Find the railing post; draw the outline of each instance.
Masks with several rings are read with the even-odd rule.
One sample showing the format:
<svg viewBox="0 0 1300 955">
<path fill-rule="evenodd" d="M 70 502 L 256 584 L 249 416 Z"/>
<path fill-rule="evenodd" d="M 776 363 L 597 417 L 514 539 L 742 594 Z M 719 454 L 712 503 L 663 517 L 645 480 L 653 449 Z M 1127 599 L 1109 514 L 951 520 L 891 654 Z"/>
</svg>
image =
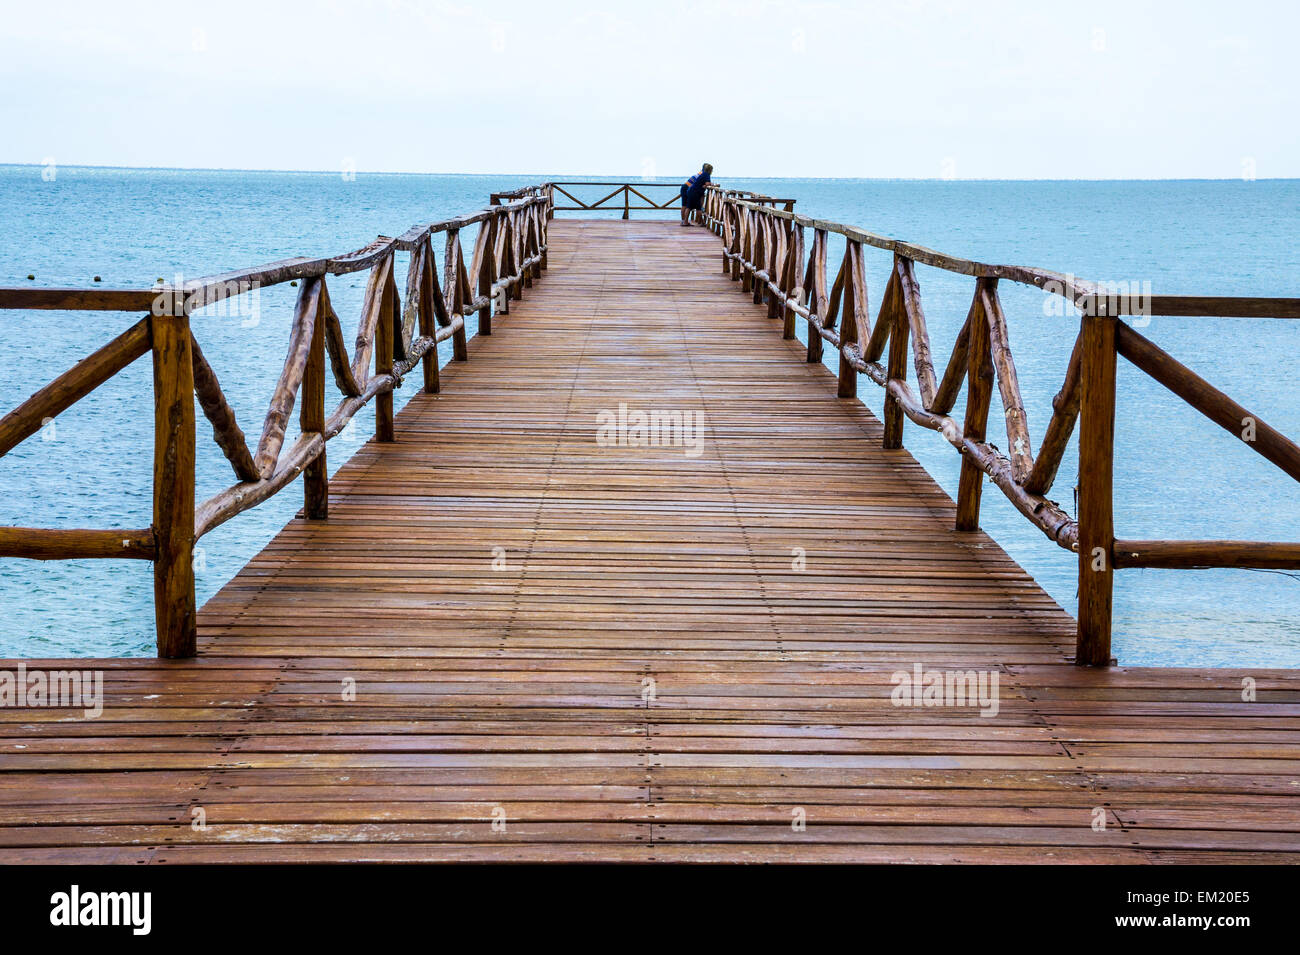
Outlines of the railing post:
<svg viewBox="0 0 1300 955">
<path fill-rule="evenodd" d="M 393 263 L 389 260 L 388 277 L 380 293 L 382 298 L 381 306 L 375 333 L 374 358 L 376 376 L 391 374 L 393 369 L 394 350 L 395 282 L 392 276 Z M 379 392 L 375 398 L 376 427 L 375 440 L 381 442 L 395 441 L 393 389 Z"/>
<path fill-rule="evenodd" d="M 304 434 L 322 434 L 322 445 L 319 454 L 306 465 L 303 472 L 304 486 L 304 517 L 309 520 L 322 520 L 328 517 L 328 477 L 326 451 L 323 436 L 325 421 L 325 342 L 323 309 L 318 309 L 314 321 L 311 343 L 301 385 L 300 431 Z M 316 280 L 324 285 L 324 278 Z M 320 301 L 324 301 L 324 287 Z"/>
<path fill-rule="evenodd" d="M 731 223 L 731 237 L 730 248 L 733 256 L 730 260 L 730 277 L 732 281 L 740 281 L 743 269 L 739 258 L 743 254 L 742 241 L 742 216 L 745 212 L 739 206 L 733 205 L 730 207 Z"/>
<path fill-rule="evenodd" d="M 629 187 L 625 184 L 623 188 L 624 205 L 622 217 L 623 220 L 628 220 L 629 216 L 630 194 Z"/>
<path fill-rule="evenodd" d="M 427 237 L 422 244 L 419 254 L 421 258 L 421 271 L 418 289 L 417 313 L 419 333 L 433 339 L 437 332 L 437 325 L 434 287 L 436 282 L 436 267 L 432 247 L 431 237 Z M 440 392 L 440 376 L 438 350 L 435 343 L 424 355 L 422 361 L 424 392 L 428 394 L 436 394 Z"/>
<path fill-rule="evenodd" d="M 815 229 L 806 277 L 811 279 L 805 291 L 805 303 L 818 317 L 816 325 L 820 325 L 825 320 L 828 301 L 826 286 L 826 251 L 827 233 L 825 229 Z M 823 357 L 823 337 L 810 321 L 807 330 L 807 363 L 819 364 Z"/>
<path fill-rule="evenodd" d="M 888 380 L 907 381 L 907 361 L 910 327 L 901 289 L 895 288 L 888 319 L 892 324 L 890 332 L 887 365 L 886 392 L 883 411 L 883 449 L 902 449 L 905 415 L 901 404 L 888 389 Z M 897 283 L 898 260 L 896 255 L 893 265 L 895 275 L 893 284 Z"/>
<path fill-rule="evenodd" d="M 1076 664 L 1084 666 L 1108 666 L 1111 658 L 1114 532 L 1113 521 L 1113 463 L 1116 392 L 1116 318 L 1106 314 L 1106 297 L 1088 299 L 1082 326 L 1080 443 L 1079 450 L 1078 560 L 1079 564 Z"/>
<path fill-rule="evenodd" d="M 857 396 L 858 372 L 845 353 L 847 347 L 861 343 L 858 322 L 867 322 L 867 316 L 858 314 L 859 303 L 865 301 L 865 285 L 858 282 L 862 275 L 860 271 L 862 265 L 860 244 L 849 239 L 846 246 L 841 273 L 842 279 L 842 307 L 840 323 L 840 339 L 837 398 L 853 398 Z M 857 297 L 861 290 L 862 298 Z"/>
<path fill-rule="evenodd" d="M 544 206 L 541 211 L 537 213 L 537 235 L 540 248 L 540 271 L 546 271 L 548 268 L 548 243 L 546 210 Z"/>
<path fill-rule="evenodd" d="M 525 208 L 516 215 L 516 238 L 519 251 L 518 259 L 521 276 L 521 286 L 525 288 L 532 288 L 533 282 L 534 266 L 524 264 L 529 256 L 529 241 L 531 229 L 530 217 L 528 212 Z"/>
<path fill-rule="evenodd" d="M 499 241 L 501 250 L 501 254 L 495 258 L 495 272 L 496 280 L 507 279 L 512 275 L 507 269 L 513 267 L 513 249 L 510 219 L 505 216 L 497 216 L 494 221 L 494 246 Z M 495 310 L 498 315 L 508 315 L 513 294 L 511 285 L 503 285 L 501 289 L 500 304 Z"/>
<path fill-rule="evenodd" d="M 464 316 L 463 288 L 460 279 L 463 258 L 458 229 L 448 229 L 444 254 L 444 272 L 443 291 L 448 310 L 452 316 L 459 315 Z M 468 360 L 468 339 L 463 320 L 461 327 L 453 333 L 453 362 L 463 362 Z M 487 335 L 491 330 L 490 312 L 487 319 Z M 482 332 L 482 317 L 480 313 L 480 332 Z M 486 219 L 479 229 L 485 228 L 487 224 Z"/>
<path fill-rule="evenodd" d="M 993 388 L 994 377 L 988 321 L 982 302 L 982 295 L 986 285 L 996 281 L 978 277 L 976 285 L 975 300 L 971 311 L 968 356 L 968 389 L 963 434 L 966 439 L 977 443 L 985 440 L 987 422 Z M 956 506 L 955 530 L 971 532 L 978 530 L 982 487 L 985 476 L 984 471 L 963 453 Z"/>
<path fill-rule="evenodd" d="M 476 296 L 486 297 L 486 305 L 477 313 L 480 330 L 485 323 L 490 330 L 494 305 L 492 289 L 496 272 L 495 248 L 496 230 L 496 221 L 495 217 L 480 224 L 480 234 L 475 244 L 481 243 L 482 255 L 477 257 L 478 263 L 476 280 Z"/>
<path fill-rule="evenodd" d="M 196 654 L 196 604 L 192 554 L 195 544 L 195 399 L 188 308 L 182 295 L 165 296 L 170 301 L 167 309 L 156 307 L 150 321 L 154 384 L 155 435 L 153 491 L 153 529 L 156 545 L 154 566 L 156 635 L 159 658 L 188 658 Z"/>
</svg>

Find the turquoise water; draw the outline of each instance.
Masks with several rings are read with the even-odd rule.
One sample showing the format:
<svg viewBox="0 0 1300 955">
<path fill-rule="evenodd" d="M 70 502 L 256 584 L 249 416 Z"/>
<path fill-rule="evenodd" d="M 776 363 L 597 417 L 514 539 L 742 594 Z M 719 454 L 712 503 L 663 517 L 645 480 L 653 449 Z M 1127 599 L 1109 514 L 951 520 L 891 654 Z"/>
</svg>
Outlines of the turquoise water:
<svg viewBox="0 0 1300 955">
<path fill-rule="evenodd" d="M 0 166 L 0 285 L 75 286 L 138 287 L 301 255 L 337 254 L 409 226 L 481 208 L 489 193 L 559 176 L 452 176 L 280 173 L 59 168 L 50 181 L 37 166 Z M 798 199 L 798 210 L 984 261 L 1036 265 L 1103 281 L 1150 282 L 1152 292 L 1300 296 L 1300 181 L 1048 182 L 725 180 L 718 181 Z M 1266 462 L 1121 361 L 1116 474 L 1116 527 L 1126 537 L 1300 539 L 1300 488 Z M 142 359 L 0 461 L 0 523 L 61 527 L 145 526 L 149 523 L 152 438 L 150 363 Z M 1173 665 L 1300 666 L 1300 579 L 1262 571 L 1128 571 L 1117 574 L 1115 651 L 1122 663 Z M 152 575 L 145 561 L 0 562 L 0 656 L 152 654 Z M 1293 393 L 1300 322 L 1154 318 L 1143 333 L 1286 434 L 1300 435 L 1300 399 Z M 246 430 L 254 440 L 284 357 L 295 290 L 286 286 L 261 293 L 258 314 L 198 315 L 194 330 Z M 138 318 L 130 314 L 0 312 L 0 410 L 11 409 L 41 385 Z M 1004 283 L 1001 292 L 1033 437 L 1040 441 L 1077 329 L 1077 318 L 1044 308 L 1044 293 Z M 196 578 L 200 601 L 209 597 L 273 536 L 301 504 L 300 494 L 288 490 L 205 537 Z M 1075 564 L 990 488 L 984 496 L 984 526 L 1065 608 L 1075 609 Z M 917 274 L 940 366 L 969 306 L 971 280 L 922 267 Z M 908 424 L 905 444 L 950 494 L 955 492 L 960 458 L 940 436 Z M 203 499 L 233 481 L 200 416 L 198 494 Z M 331 280 L 331 295 L 347 327 L 359 313 L 364 274 Z M 330 442 L 332 468 L 368 437 L 373 416 L 362 413 L 355 432 Z M 1076 451 L 1070 449 L 1052 495 L 1072 514 Z M 887 254 L 867 253 L 873 313 L 889 266 Z M 858 391 L 878 414 L 882 392 L 864 378 Z M 413 375 L 397 398 L 399 405 L 419 387 Z"/>
</svg>

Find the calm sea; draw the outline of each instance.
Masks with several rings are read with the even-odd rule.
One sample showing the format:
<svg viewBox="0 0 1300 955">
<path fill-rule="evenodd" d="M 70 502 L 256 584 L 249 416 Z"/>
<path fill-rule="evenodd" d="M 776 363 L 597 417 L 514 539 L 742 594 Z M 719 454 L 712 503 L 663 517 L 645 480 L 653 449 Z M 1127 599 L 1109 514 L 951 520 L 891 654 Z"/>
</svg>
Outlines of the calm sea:
<svg viewBox="0 0 1300 955">
<path fill-rule="evenodd" d="M 481 208 L 489 193 L 559 176 L 453 176 L 223 172 L 0 166 L 0 285 L 62 286 L 149 287 L 157 278 L 194 277 L 297 255 L 337 254 L 413 225 Z M 1036 265 L 1099 280 L 1148 284 L 1153 292 L 1300 296 L 1300 181 L 1044 182 L 725 180 L 720 181 L 798 200 L 798 210 L 984 261 Z M 1116 474 L 1116 527 L 1123 537 L 1300 539 L 1300 488 L 1246 448 L 1121 361 Z M 61 527 L 145 526 L 149 523 L 152 438 L 150 362 L 142 359 L 0 461 L 0 523 Z M 1300 666 L 1300 577 L 1264 571 L 1129 571 L 1117 575 L 1115 651 L 1123 664 Z M 146 561 L 35 562 L 0 559 L 0 656 L 149 655 L 153 653 L 151 572 Z M 1300 322 L 1156 318 L 1143 333 L 1283 432 L 1300 436 L 1300 400 L 1295 391 Z M 284 357 L 294 290 L 284 286 L 261 294 L 257 314 L 196 316 L 196 334 L 247 432 L 255 437 Z M 8 409 L 139 317 L 96 314 L 0 312 L 0 412 Z M 1002 295 L 1032 433 L 1040 441 L 1077 329 L 1077 319 L 1046 306 L 1042 292 L 1003 284 Z M 285 492 L 204 538 L 196 577 L 200 601 L 212 596 L 300 507 L 300 494 Z M 991 488 L 984 496 L 984 527 L 1071 612 L 1076 598 L 1074 557 L 1049 543 Z M 943 362 L 970 303 L 971 280 L 924 268 L 918 272 L 938 362 Z M 955 492 L 960 459 L 939 436 L 908 424 L 906 446 L 951 495 Z M 200 417 L 199 499 L 231 483 L 231 473 Z M 357 321 L 364 274 L 333 280 L 330 293 L 345 323 Z M 330 443 L 333 468 L 367 437 L 372 415 L 361 414 L 355 432 Z M 1072 514 L 1076 451 L 1069 451 L 1053 494 Z M 873 313 L 890 263 L 882 252 L 868 258 Z M 878 415 L 882 392 L 864 379 L 859 392 Z M 404 386 L 399 404 L 417 389 L 418 374 Z"/>
</svg>

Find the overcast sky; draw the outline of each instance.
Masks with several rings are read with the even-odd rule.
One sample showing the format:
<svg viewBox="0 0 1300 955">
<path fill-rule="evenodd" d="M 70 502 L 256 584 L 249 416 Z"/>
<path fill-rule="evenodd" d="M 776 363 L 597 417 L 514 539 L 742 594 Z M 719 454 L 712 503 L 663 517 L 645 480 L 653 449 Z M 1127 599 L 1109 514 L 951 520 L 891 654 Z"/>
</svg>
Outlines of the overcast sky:
<svg viewBox="0 0 1300 955">
<path fill-rule="evenodd" d="M 321 3 L 232 0 L 209 4 L 143 1 L 6 3 L 0 21 L 0 162 L 233 168 L 407 171 L 681 176 L 708 159 L 729 176 L 1032 178 L 1300 177 L 1300 2 L 1009 1 L 1005 2 L 639 2 L 447 2 L 339 0 Z"/>
</svg>

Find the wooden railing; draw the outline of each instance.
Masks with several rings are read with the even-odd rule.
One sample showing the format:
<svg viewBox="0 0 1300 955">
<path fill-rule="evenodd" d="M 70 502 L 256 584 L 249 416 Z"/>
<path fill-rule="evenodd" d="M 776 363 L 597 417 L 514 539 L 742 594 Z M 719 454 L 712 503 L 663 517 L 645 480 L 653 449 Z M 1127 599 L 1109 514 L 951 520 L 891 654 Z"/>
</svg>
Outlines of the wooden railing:
<svg viewBox="0 0 1300 955">
<path fill-rule="evenodd" d="M 623 219 L 629 219 L 632 211 L 662 211 L 680 209 L 680 182 L 623 182 L 573 181 L 569 182 L 550 182 L 543 185 L 553 197 L 555 191 L 574 205 L 553 205 L 554 211 L 597 212 L 609 211 L 616 212 L 621 211 Z M 781 204 L 788 212 L 793 209 L 795 199 L 776 199 L 744 190 L 725 190 L 726 195 L 766 204 Z M 585 200 L 574 195 L 570 190 L 584 187 L 599 187 L 601 194 L 599 199 Z M 659 202 L 643 193 L 663 189 L 672 190 L 667 198 Z M 644 204 L 634 205 L 633 195 Z M 502 193 L 503 198 L 514 194 Z"/>
<path fill-rule="evenodd" d="M 1077 664 L 1107 666 L 1111 661 L 1113 571 L 1120 567 L 1186 568 L 1225 567 L 1300 569 L 1300 543 L 1215 540 L 1125 540 L 1114 537 L 1112 488 L 1117 356 L 1122 356 L 1296 480 L 1300 480 L 1300 447 L 1119 320 L 1126 315 L 1300 318 L 1300 299 L 1115 294 L 1099 284 L 1041 269 L 978 263 L 843 225 L 808 218 L 710 188 L 705 204 L 706 224 L 723 239 L 722 269 L 782 324 L 784 338 L 795 339 L 798 320 L 808 325 L 807 361 L 821 362 L 824 341 L 839 351 L 839 397 L 855 397 L 859 374 L 885 388 L 883 446 L 901 449 L 904 418 L 942 434 L 963 456 L 955 511 L 957 530 L 978 529 L 982 486 L 986 475 L 1025 517 L 1055 543 L 1078 554 Z M 999 281 L 1022 283 L 1064 296 L 1082 309 L 1081 327 L 1038 452 L 1034 455 L 1005 317 L 998 296 Z M 936 369 L 917 276 L 918 264 L 973 277 L 975 286 L 969 312 L 946 363 Z M 1048 497 L 1077 419 L 1080 423 L 1078 520 Z M 893 253 L 892 268 L 873 324 L 869 315 L 863 251 L 866 246 Z M 995 386 L 1005 411 L 1008 452 L 1004 454 L 985 434 Z M 845 238 L 845 253 L 833 283 L 827 284 L 827 239 L 830 232 Z M 965 384 L 965 418 L 960 424 L 949 416 Z M 916 391 L 908 382 L 908 359 L 915 369 Z"/>
<path fill-rule="evenodd" d="M 483 211 L 440 222 L 416 226 L 397 238 L 381 237 L 360 250 L 334 258 L 298 258 L 172 286 L 141 290 L 0 288 L 0 309 L 49 309 L 148 312 L 139 322 L 41 389 L 0 420 L 0 457 L 41 428 L 43 421 L 57 415 L 148 352 L 153 359 L 155 432 L 152 525 L 142 529 L 94 529 L 0 528 L 0 556 L 41 559 L 132 558 L 153 560 L 158 654 L 164 657 L 187 657 L 195 654 L 196 612 L 192 556 L 196 542 L 214 528 L 274 495 L 301 474 L 304 478 L 305 518 L 316 520 L 327 517 L 326 445 L 364 405 L 375 399 L 376 441 L 394 440 L 393 391 L 416 365 L 422 366 L 424 392 L 440 391 L 437 344 L 451 338 L 455 362 L 468 360 L 465 316 L 477 313 L 479 335 L 491 335 L 493 310 L 503 315 L 547 265 L 547 224 L 550 217 L 550 189 L 537 185 Z M 204 306 L 290 281 L 300 284 L 284 365 L 273 393 L 256 450 L 251 451 L 216 376 L 191 332 L 190 313 Z M 238 481 L 201 504 L 195 505 L 195 395 Z M 327 290 L 326 277 L 369 270 L 359 327 L 350 357 Z M 326 357 L 342 399 L 327 417 L 325 410 Z M 283 448 L 287 421 L 298 400 L 301 436 L 286 452 Z M 395 252 L 410 252 L 403 305 L 397 286 Z M 460 244 L 460 229 L 479 226 L 468 268 Z M 439 284 L 431 241 L 445 234 L 444 278 Z"/>
</svg>

